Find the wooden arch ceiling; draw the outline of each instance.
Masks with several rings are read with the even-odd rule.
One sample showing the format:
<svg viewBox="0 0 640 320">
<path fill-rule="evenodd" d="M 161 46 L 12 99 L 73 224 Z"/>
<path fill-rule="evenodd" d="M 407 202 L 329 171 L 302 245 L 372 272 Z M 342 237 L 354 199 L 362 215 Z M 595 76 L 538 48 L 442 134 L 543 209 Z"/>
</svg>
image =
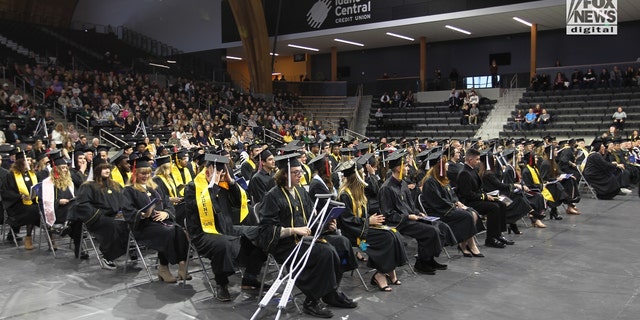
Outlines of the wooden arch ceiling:
<svg viewBox="0 0 640 320">
<path fill-rule="evenodd" d="M 61 28 L 67 28 L 70 24 L 78 0 L 58 0 L 54 1 L 42 0 L 0 0 L 0 18 L 10 20 L 44 25 Z"/>
<path fill-rule="evenodd" d="M 268 41 L 267 27 L 262 2 L 261 0 L 228 0 L 233 13 L 243 46 L 247 56 L 247 61 L 253 89 L 255 93 L 268 95 L 272 93 L 271 71 L 271 56 L 269 55 L 270 49 Z"/>
</svg>

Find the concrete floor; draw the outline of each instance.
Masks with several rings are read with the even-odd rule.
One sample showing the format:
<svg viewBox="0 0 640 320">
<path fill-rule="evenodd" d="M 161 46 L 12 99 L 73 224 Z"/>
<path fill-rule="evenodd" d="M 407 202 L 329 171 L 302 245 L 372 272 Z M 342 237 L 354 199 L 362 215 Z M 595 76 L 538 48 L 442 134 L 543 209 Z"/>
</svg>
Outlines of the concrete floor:
<svg viewBox="0 0 640 320">
<path fill-rule="evenodd" d="M 481 248 L 486 258 L 463 258 L 451 247 L 452 260 L 441 257 L 438 261 L 448 263 L 450 269 L 433 276 L 412 274 L 405 266 L 398 271 L 403 286 L 394 287 L 394 292 L 365 291 L 356 276 L 346 275 L 341 289 L 360 303 L 358 308 L 346 310 L 334 309 L 334 319 L 515 319 L 523 320 L 558 319 L 640 319 L 640 256 L 639 252 L 640 200 L 635 189 L 634 194 L 609 201 L 583 199 L 579 206 L 584 215 L 567 217 L 561 221 L 546 221 L 547 229 L 522 228 L 524 235 L 509 236 L 518 242 L 506 249 Z M 0 247 L 0 319 L 249 319 L 256 309 L 257 302 L 255 293 L 239 292 L 239 276 L 232 277 L 232 303 L 222 303 L 212 298 L 199 273 L 184 286 L 155 282 L 147 283 L 146 273 L 138 267 L 130 268 L 126 274 L 121 266 L 115 271 L 101 270 L 94 256 L 88 261 L 73 260 L 71 251 L 63 245 L 56 260 L 44 247 L 29 252 L 5 242 Z M 310 318 L 300 313 L 290 304 L 282 319 Z M 273 319 L 275 314 L 275 303 L 261 313 L 260 319 Z M 415 252 L 415 241 L 409 245 L 409 253 Z M 364 274 L 367 284 L 371 273 Z M 368 269 L 363 265 L 360 270 L 365 273 Z"/>
</svg>

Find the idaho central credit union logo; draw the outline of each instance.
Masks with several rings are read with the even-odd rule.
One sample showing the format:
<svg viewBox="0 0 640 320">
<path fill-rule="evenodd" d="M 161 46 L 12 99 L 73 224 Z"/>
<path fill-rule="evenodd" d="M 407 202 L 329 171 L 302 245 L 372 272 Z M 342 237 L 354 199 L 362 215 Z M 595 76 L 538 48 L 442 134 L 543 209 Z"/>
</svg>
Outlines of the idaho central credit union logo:
<svg viewBox="0 0 640 320">
<path fill-rule="evenodd" d="M 331 4 L 331 0 L 318 0 L 307 13 L 307 21 L 310 27 L 317 29 L 321 26 L 326 19 L 330 11 L 332 6 Z"/>
<path fill-rule="evenodd" d="M 617 35 L 617 12 L 618 8 L 617 4 L 617 0 L 566 0 L 566 22 L 567 24 L 566 35 Z"/>
</svg>

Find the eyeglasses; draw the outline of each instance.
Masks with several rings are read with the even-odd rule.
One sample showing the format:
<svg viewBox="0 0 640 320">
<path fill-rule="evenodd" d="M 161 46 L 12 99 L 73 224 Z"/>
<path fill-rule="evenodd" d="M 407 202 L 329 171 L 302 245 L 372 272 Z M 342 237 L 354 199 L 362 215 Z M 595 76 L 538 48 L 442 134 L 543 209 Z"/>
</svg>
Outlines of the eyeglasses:
<svg viewBox="0 0 640 320">
<path fill-rule="evenodd" d="M 303 173 L 303 171 L 301 170 L 294 170 L 296 171 L 291 171 L 291 174 L 297 176 L 301 176 Z"/>
</svg>

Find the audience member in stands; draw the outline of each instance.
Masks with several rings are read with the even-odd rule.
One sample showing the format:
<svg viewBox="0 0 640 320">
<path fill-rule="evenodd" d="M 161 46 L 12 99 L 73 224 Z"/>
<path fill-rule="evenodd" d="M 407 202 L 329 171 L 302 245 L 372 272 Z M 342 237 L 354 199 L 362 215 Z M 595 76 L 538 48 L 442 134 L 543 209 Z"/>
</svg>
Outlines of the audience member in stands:
<svg viewBox="0 0 640 320">
<path fill-rule="evenodd" d="M 392 105 L 394 108 L 398 108 L 400 105 L 400 101 L 401 103 L 402 98 L 401 94 L 396 90 L 392 96 L 391 98 L 392 104 Z"/>
<path fill-rule="evenodd" d="M 554 90 L 557 90 L 566 89 L 565 81 L 566 83 L 567 81 L 567 80 L 565 76 L 560 72 L 557 72 L 557 73 L 554 79 Z"/>
<path fill-rule="evenodd" d="M 624 124 L 626 120 L 627 116 L 626 112 L 624 111 L 623 111 L 622 107 L 618 107 L 616 112 L 612 115 L 613 123 L 617 130 L 622 131 L 624 131 Z"/>
<path fill-rule="evenodd" d="M 525 116 L 525 121 L 524 125 L 525 129 L 530 130 L 535 128 L 536 126 L 537 117 L 535 113 L 533 108 L 530 108 L 528 113 Z"/>
<path fill-rule="evenodd" d="M 551 120 L 551 116 L 547 111 L 547 109 L 542 109 L 542 112 L 538 117 L 536 121 L 537 122 L 537 126 L 542 128 L 542 129 L 546 131 L 547 127 Z"/>
<path fill-rule="evenodd" d="M 452 114 L 452 112 L 457 112 L 459 107 L 459 103 L 458 99 L 459 93 L 455 88 L 452 88 L 451 92 L 450 92 L 448 100 L 449 104 L 449 110 Z"/>
<path fill-rule="evenodd" d="M 592 68 L 588 68 L 588 69 L 583 78 L 584 88 L 595 88 L 597 85 L 597 76 L 595 72 L 594 72 Z"/>
<path fill-rule="evenodd" d="M 471 107 L 471 109 L 469 109 L 469 122 L 470 124 L 477 125 L 478 123 L 478 119 L 480 111 L 479 110 L 477 104 L 472 104 Z"/>
<path fill-rule="evenodd" d="M 601 88 L 607 88 L 610 86 L 609 77 L 609 73 L 607 69 L 605 68 L 603 68 L 599 74 L 598 77 L 598 87 Z"/>
<path fill-rule="evenodd" d="M 10 123 L 7 132 L 5 132 L 6 143 L 11 144 L 18 144 L 22 142 L 22 137 L 17 131 L 17 125 L 14 123 Z"/>
<path fill-rule="evenodd" d="M 375 118 L 375 126 L 379 128 L 383 126 L 384 115 L 381 108 L 378 108 L 374 116 Z"/>
<path fill-rule="evenodd" d="M 576 89 L 582 89 L 583 87 L 583 81 L 584 75 L 581 71 L 576 68 L 572 73 L 571 76 L 571 82 L 570 84 L 571 88 Z"/>
<path fill-rule="evenodd" d="M 387 107 L 392 105 L 392 101 L 387 92 L 384 92 L 382 96 L 380 98 L 380 102 L 382 107 Z"/>
<path fill-rule="evenodd" d="M 512 130 L 513 132 L 518 131 L 522 131 L 523 129 L 524 115 L 522 114 L 522 110 L 518 110 L 513 120 Z"/>
</svg>

